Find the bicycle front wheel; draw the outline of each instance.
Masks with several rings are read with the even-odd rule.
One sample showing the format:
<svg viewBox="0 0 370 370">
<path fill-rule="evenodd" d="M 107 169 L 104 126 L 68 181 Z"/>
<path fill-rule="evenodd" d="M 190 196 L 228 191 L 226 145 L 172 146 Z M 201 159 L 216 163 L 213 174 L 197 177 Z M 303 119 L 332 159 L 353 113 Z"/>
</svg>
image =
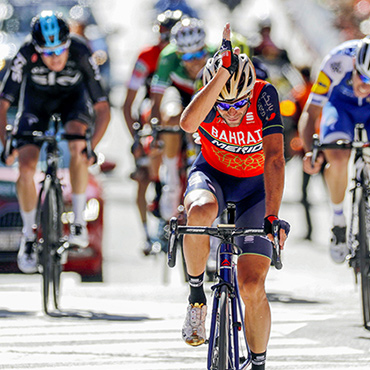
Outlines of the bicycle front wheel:
<svg viewBox="0 0 370 370">
<path fill-rule="evenodd" d="M 228 362 L 229 364 L 229 354 L 230 334 L 230 316 L 229 312 L 230 308 L 229 303 L 229 291 L 226 285 L 221 287 L 220 295 L 219 308 L 219 335 L 218 342 L 219 346 L 218 357 L 218 370 L 224 370 L 229 369 Z"/>
<path fill-rule="evenodd" d="M 360 265 L 361 284 L 362 296 L 363 319 L 365 328 L 370 330 L 370 255 L 369 250 L 370 242 L 369 244 L 370 219 L 368 197 L 365 190 L 360 201 L 359 210 L 359 243 Z"/>
<path fill-rule="evenodd" d="M 62 234 L 61 213 L 61 206 L 60 195 L 56 186 L 51 184 L 50 185 L 45 194 L 42 206 L 41 207 L 41 235 L 43 239 L 41 253 L 41 259 L 43 283 L 43 304 L 44 312 L 48 314 L 50 305 L 50 297 L 51 289 L 53 292 L 53 299 L 54 307 L 58 310 L 59 301 L 60 281 L 60 277 L 62 269 L 61 264 L 60 257 L 57 252 L 58 247 L 59 247 Z"/>
</svg>

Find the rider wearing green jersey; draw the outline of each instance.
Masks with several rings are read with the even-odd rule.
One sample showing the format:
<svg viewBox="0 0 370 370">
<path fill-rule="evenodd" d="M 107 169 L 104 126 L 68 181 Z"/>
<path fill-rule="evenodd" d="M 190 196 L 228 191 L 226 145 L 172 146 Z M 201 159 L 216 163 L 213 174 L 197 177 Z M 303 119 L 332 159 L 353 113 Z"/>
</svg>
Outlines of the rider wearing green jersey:
<svg viewBox="0 0 370 370">
<path fill-rule="evenodd" d="M 205 33 L 202 20 L 194 18 L 184 18 L 171 29 L 171 43 L 163 49 L 161 53 L 156 72 L 153 77 L 151 85 L 151 98 L 153 102 L 152 117 L 156 117 L 160 119 L 161 124 L 165 126 L 178 126 L 181 113 L 183 108 L 188 105 L 195 90 L 194 83 L 199 72 L 205 64 L 208 58 L 212 56 L 217 48 L 211 48 L 205 44 Z M 164 143 L 163 163 L 166 169 L 166 176 L 160 202 L 160 211 L 163 218 L 167 220 L 177 213 L 177 207 L 180 201 L 181 195 L 180 179 L 178 172 L 178 162 L 181 149 L 182 139 L 181 134 L 176 135 L 172 133 L 168 134 L 162 133 L 161 138 Z M 182 109 L 171 116 L 164 114 L 161 110 L 161 104 L 165 92 L 169 86 L 175 87 L 179 93 L 182 105 Z"/>
</svg>

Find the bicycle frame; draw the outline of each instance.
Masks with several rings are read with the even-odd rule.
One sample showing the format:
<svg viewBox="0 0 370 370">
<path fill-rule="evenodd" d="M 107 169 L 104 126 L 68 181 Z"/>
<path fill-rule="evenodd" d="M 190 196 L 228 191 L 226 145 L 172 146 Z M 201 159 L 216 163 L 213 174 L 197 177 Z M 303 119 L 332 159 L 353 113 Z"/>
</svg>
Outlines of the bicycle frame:
<svg viewBox="0 0 370 370">
<path fill-rule="evenodd" d="M 170 228 L 168 252 L 168 263 L 170 267 L 174 267 L 176 263 L 176 240 L 178 235 L 187 234 L 191 234 L 215 236 L 221 240 L 218 250 L 218 272 L 217 274 L 218 282 L 211 287 L 214 293 L 212 311 L 210 331 L 209 338 L 207 342 L 209 346 L 208 350 L 207 367 L 208 370 L 224 370 L 228 369 L 237 370 L 242 370 L 246 368 L 250 362 L 251 358 L 249 347 L 247 342 L 242 304 L 237 281 L 235 257 L 240 253 L 239 247 L 234 242 L 234 237 L 244 235 L 265 236 L 263 229 L 258 229 L 236 228 L 234 224 L 235 220 L 235 204 L 229 203 L 227 208 L 228 214 L 228 224 L 222 224 L 215 227 L 185 226 L 178 226 L 177 219 L 173 217 L 170 221 Z M 273 225 L 273 232 L 275 240 L 273 249 L 280 248 L 278 242 L 278 231 L 279 225 L 275 222 Z M 240 361 L 240 351 L 243 342 L 247 353 L 247 357 Z M 279 261 L 274 263 L 276 268 L 281 268 L 280 253 L 273 253 L 273 258 L 279 257 Z M 244 341 L 240 342 L 239 333 L 242 329 Z M 226 298 L 226 304 L 223 302 Z"/>
</svg>

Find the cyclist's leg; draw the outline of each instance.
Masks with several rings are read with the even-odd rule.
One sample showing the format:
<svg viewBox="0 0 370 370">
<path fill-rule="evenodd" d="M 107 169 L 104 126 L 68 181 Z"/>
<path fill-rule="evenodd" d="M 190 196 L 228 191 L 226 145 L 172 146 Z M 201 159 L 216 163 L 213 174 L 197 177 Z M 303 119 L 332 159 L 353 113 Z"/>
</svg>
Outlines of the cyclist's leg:
<svg viewBox="0 0 370 370">
<path fill-rule="evenodd" d="M 194 346 L 204 343 L 206 337 L 205 330 L 205 319 L 207 310 L 206 301 L 203 285 L 205 270 L 210 248 L 208 236 L 204 236 L 184 235 L 184 252 L 187 270 L 189 277 L 190 294 L 188 299 L 189 303 L 187 311 L 187 315 L 182 330 L 183 338 L 187 344 Z M 188 185 L 184 202 L 187 213 L 187 225 L 198 225 L 210 226 L 217 216 L 219 209 L 219 203 L 223 205 L 223 201 L 222 192 L 217 182 L 197 167 L 197 170 L 189 174 Z M 221 199 L 218 202 L 217 198 Z"/>
<path fill-rule="evenodd" d="M 70 243 L 85 247 L 88 245 L 88 238 L 86 226 L 86 222 L 84 219 L 83 214 L 86 204 L 86 191 L 88 183 L 88 174 L 89 160 L 83 151 L 86 147 L 86 140 L 74 140 L 68 142 L 70 153 L 70 164 L 69 166 L 72 191 L 72 203 L 74 215 L 74 222 L 71 227 Z M 60 110 L 62 121 L 64 125 L 66 133 L 80 135 L 84 135 L 88 127 L 92 125 L 92 107 L 86 99 L 83 90 L 81 90 L 67 99 L 61 102 Z"/>
<path fill-rule="evenodd" d="M 333 260 L 338 263 L 344 262 L 345 258 L 348 253 L 348 249 L 346 243 L 346 219 L 343 210 L 343 204 L 347 187 L 348 171 L 348 162 L 350 155 L 350 150 L 328 150 L 324 151 L 327 164 L 324 171 L 324 177 L 329 191 L 333 216 L 332 234 L 330 248 L 330 253 Z M 321 141 L 325 143 L 335 142 L 340 139 L 344 139 L 353 140 L 353 135 L 354 119 L 348 107 L 344 104 L 340 106 L 335 106 L 327 102 L 323 110 L 320 128 Z"/>
<path fill-rule="evenodd" d="M 36 221 L 37 191 L 34 179 L 35 174 L 40 152 L 40 147 L 28 139 L 19 139 L 17 145 L 18 152 L 19 174 L 16 185 L 17 189 L 17 193 L 23 225 L 22 234 L 17 259 L 18 266 L 20 270 L 26 273 L 32 273 L 37 271 L 36 260 L 36 255 L 34 247 L 35 236 L 33 228 Z M 21 134 L 25 131 L 35 130 L 44 131 L 47 126 L 47 119 L 40 119 L 34 114 L 29 111 L 24 111 L 20 116 L 19 121 L 16 122 L 17 134 Z"/>
<path fill-rule="evenodd" d="M 258 237 L 240 237 L 237 241 L 238 245 L 242 248 L 243 253 L 238 260 L 238 279 L 240 294 L 245 305 L 245 323 L 247 339 L 249 345 L 252 352 L 252 362 L 258 355 L 262 363 L 265 358 L 265 354 L 270 334 L 271 322 L 271 316 L 270 309 L 265 290 L 265 281 L 271 262 L 272 247 L 270 242 L 264 238 Z M 237 204 L 237 220 L 236 225 L 245 227 L 256 228 L 260 228 L 263 223 L 263 219 L 265 210 L 265 203 L 264 198 L 255 204 L 251 198 L 251 200 Z M 252 198 L 258 198 L 258 195 Z"/>
</svg>

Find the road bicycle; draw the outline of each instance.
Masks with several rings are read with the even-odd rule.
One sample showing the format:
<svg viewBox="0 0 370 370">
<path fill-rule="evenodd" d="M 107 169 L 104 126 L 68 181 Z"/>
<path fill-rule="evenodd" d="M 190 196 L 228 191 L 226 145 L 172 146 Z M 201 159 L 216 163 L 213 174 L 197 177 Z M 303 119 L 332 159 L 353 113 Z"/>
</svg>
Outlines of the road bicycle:
<svg viewBox="0 0 370 370">
<path fill-rule="evenodd" d="M 209 337 L 207 341 L 208 347 L 207 370 L 239 370 L 246 369 L 252 359 L 247 340 L 242 305 L 238 285 L 236 271 L 236 258 L 240 253 L 240 249 L 234 242 L 234 238 L 238 236 L 265 236 L 264 229 L 236 228 L 235 223 L 236 207 L 234 203 L 227 203 L 227 224 L 220 224 L 215 227 L 191 226 L 179 226 L 176 218 L 171 218 L 169 228 L 168 261 L 169 267 L 174 267 L 176 263 L 176 251 L 179 244 L 178 237 L 185 234 L 207 235 L 217 237 L 220 241 L 217 253 L 217 263 L 216 282 L 211 288 L 213 292 L 213 302 Z M 274 221 L 273 226 L 274 241 L 273 246 L 273 263 L 276 269 L 282 269 L 281 252 L 278 239 L 279 227 L 279 221 Z"/>
<path fill-rule="evenodd" d="M 352 160 L 353 166 L 352 187 L 349 189 L 351 202 L 351 212 L 347 243 L 350 252 L 347 258 L 349 265 L 354 270 L 356 284 L 358 284 L 358 275 L 360 275 L 363 318 L 364 327 L 370 331 L 370 202 L 370 143 L 368 140 L 366 131 L 363 124 L 360 123 L 355 125 L 353 141 L 344 140 L 340 140 L 334 143 L 320 143 L 319 137 L 315 134 L 313 140 L 313 149 L 312 164 L 316 160 L 319 150 L 328 149 L 345 149 L 353 151 Z"/>
<path fill-rule="evenodd" d="M 31 138 L 36 143 L 45 144 L 46 162 L 46 168 L 39 193 L 36 214 L 36 223 L 34 227 L 36 238 L 35 244 L 38 263 L 38 269 L 42 276 L 42 287 L 43 309 L 46 315 L 52 315 L 53 310 L 59 310 L 61 273 L 63 269 L 63 262 L 67 255 L 67 250 L 71 247 L 68 242 L 68 238 L 64 233 L 64 224 L 69 222 L 64 219 L 65 214 L 61 179 L 58 176 L 58 170 L 60 158 L 60 150 L 58 144 L 61 140 L 85 140 L 87 144 L 86 150 L 88 158 L 93 157 L 90 138 L 91 134 L 88 128 L 86 135 L 77 135 L 67 134 L 59 131 L 61 124 L 61 117 L 55 113 L 51 118 L 49 130 L 44 133 L 40 131 L 25 132 L 20 135 L 12 134 L 12 126 L 7 126 L 7 136 L 5 148 L 5 158 L 9 155 L 14 140 Z"/>
</svg>

